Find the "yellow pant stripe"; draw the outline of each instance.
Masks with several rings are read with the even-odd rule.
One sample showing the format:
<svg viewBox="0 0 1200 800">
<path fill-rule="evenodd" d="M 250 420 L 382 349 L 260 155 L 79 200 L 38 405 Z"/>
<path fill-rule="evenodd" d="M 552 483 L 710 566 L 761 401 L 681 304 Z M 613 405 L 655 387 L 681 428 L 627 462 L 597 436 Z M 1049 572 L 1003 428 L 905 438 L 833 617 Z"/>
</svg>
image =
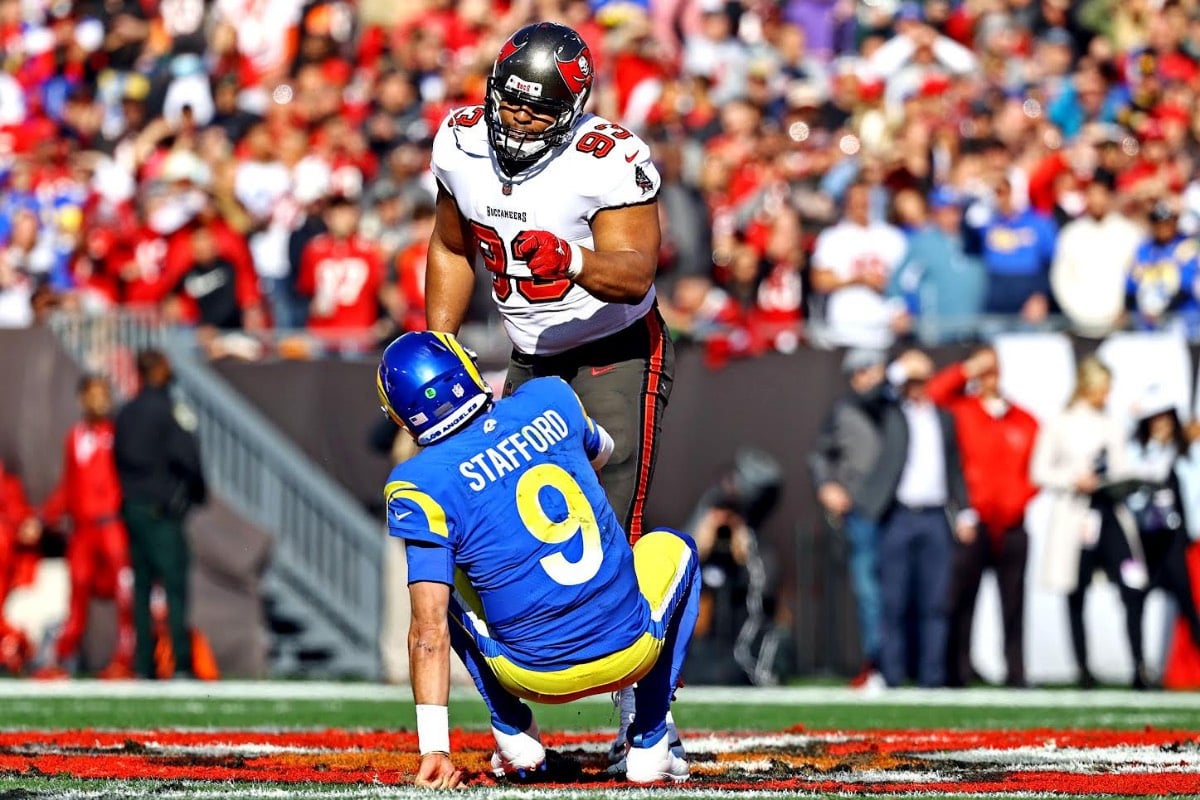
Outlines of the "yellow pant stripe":
<svg viewBox="0 0 1200 800">
<path fill-rule="evenodd" d="M 551 704 L 568 702 L 586 696 L 627 687 L 644 677 L 654 665 L 663 647 L 663 640 L 648 631 L 626 648 L 590 662 L 554 671 L 535 671 L 523 667 L 502 656 L 485 659 L 502 685 L 514 695 L 537 702 Z M 683 540 L 670 533 L 656 531 L 642 536 L 633 548 L 634 564 L 640 591 L 650 606 L 654 620 L 660 621 L 680 582 L 686 575 L 691 550 Z"/>
</svg>

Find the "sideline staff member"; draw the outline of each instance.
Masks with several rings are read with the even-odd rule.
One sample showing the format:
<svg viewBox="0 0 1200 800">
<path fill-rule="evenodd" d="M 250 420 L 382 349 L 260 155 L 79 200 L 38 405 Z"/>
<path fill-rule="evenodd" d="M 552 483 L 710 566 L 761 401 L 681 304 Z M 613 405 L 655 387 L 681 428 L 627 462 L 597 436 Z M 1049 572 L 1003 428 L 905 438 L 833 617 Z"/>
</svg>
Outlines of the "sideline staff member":
<svg viewBox="0 0 1200 800">
<path fill-rule="evenodd" d="M 152 582 L 159 580 L 165 592 L 177 676 L 188 677 L 191 673 L 191 642 L 187 622 L 187 585 L 189 553 L 182 523 L 191 506 L 205 502 L 207 493 L 196 438 L 177 421 L 169 389 L 173 375 L 167 357 L 159 350 L 144 350 L 137 357 L 140 392 L 120 410 L 116 418 L 114 450 L 123 496 L 122 514 L 129 534 L 130 558 L 134 574 L 134 617 L 136 636 L 135 671 L 144 678 L 155 677 L 150 599 Z"/>
</svg>

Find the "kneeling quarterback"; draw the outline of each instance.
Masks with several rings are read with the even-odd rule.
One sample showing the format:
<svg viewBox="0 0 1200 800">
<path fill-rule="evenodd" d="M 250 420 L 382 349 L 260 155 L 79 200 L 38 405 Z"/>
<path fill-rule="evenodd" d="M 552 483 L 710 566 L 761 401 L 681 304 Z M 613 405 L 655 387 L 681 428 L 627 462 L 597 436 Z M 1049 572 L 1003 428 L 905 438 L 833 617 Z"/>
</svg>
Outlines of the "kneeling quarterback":
<svg viewBox="0 0 1200 800">
<path fill-rule="evenodd" d="M 562 703 L 635 685 L 636 712 L 627 736 L 626 776 L 631 782 L 682 781 L 690 775 L 681 748 L 670 746 L 666 720 L 698 612 L 698 558 L 691 538 L 671 530 L 656 530 L 642 537 L 632 551 L 595 474 L 612 450 L 612 438 L 589 418 L 569 385 L 557 378 L 532 379 L 511 396 L 495 403 L 473 360 L 451 334 L 424 332 L 404 334 L 385 350 L 377 377 L 383 409 L 426 449 L 394 469 L 385 489 L 389 533 L 405 540 L 412 611 L 409 652 L 421 758 L 417 784 L 452 788 L 463 778 L 450 759 L 448 729 L 449 653 L 452 646 L 468 669 L 489 709 L 497 746 L 491 762 L 496 775 L 542 769 L 546 756 L 531 709 L 523 702 Z"/>
</svg>

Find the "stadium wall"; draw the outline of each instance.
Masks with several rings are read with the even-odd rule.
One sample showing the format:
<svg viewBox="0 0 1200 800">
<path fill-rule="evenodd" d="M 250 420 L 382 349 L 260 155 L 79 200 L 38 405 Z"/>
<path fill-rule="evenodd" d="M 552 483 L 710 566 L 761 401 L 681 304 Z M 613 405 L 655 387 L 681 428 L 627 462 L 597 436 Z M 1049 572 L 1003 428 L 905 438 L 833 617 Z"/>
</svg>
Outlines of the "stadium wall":
<svg viewBox="0 0 1200 800">
<path fill-rule="evenodd" d="M 811 350 L 733 362 L 717 372 L 707 368 L 700 348 L 679 348 L 676 380 L 664 427 L 662 449 L 647 513 L 652 525 L 684 526 L 696 501 L 739 447 L 757 447 L 777 458 L 787 478 L 779 506 L 760 533 L 779 596 L 779 620 L 794 636 L 794 671 L 851 673 L 859 666 L 853 609 L 845 574 L 845 551 L 817 512 L 805 457 L 826 411 L 846 389 L 838 352 Z M 215 368 L 367 506 L 378 510 L 389 461 L 367 448 L 368 435 L 380 417 L 374 391 L 374 363 L 355 362 L 285 362 L 267 365 L 225 362 Z M 1014 334 L 998 337 L 1006 393 L 1042 419 L 1062 407 L 1071 388 L 1075 358 L 1097 350 L 1115 367 L 1114 408 L 1128 408 L 1150 382 L 1165 384 L 1183 411 L 1192 416 L 1193 380 L 1198 351 L 1173 334 L 1118 334 L 1103 343 L 1055 334 Z M 1030 679 L 1039 682 L 1072 680 L 1064 599 L 1041 590 L 1037 583 L 1046 507 L 1039 499 L 1030 509 L 1032 542 L 1026 632 Z M 1119 629 L 1110 622 L 1123 613 L 1111 585 L 1096 587 L 1086 609 L 1098 676 L 1123 681 L 1130 662 Z M 978 667 L 986 677 L 1002 678 L 998 605 L 994 585 L 988 579 L 978 606 L 974 648 Z M 1147 614 L 1147 654 L 1157 664 L 1164 646 L 1165 610 L 1159 598 L 1152 598 Z M 932 349 L 931 355 L 940 367 L 968 354 L 967 346 Z"/>
<path fill-rule="evenodd" d="M 191 623 L 207 635 L 223 675 L 260 678 L 266 674 L 267 645 L 259 579 L 269 558 L 270 534 L 244 521 L 215 496 L 208 504 L 188 517 L 187 532 L 192 549 L 191 594 Z M 76 386 L 81 372 L 48 328 L 0 331 L 0 458 L 22 478 L 31 504 L 38 505 L 49 495 L 60 475 L 64 435 L 78 417 Z M 86 668 L 97 669 L 107 664 L 115 633 L 115 615 L 111 601 L 95 600 L 82 656 Z"/>
</svg>

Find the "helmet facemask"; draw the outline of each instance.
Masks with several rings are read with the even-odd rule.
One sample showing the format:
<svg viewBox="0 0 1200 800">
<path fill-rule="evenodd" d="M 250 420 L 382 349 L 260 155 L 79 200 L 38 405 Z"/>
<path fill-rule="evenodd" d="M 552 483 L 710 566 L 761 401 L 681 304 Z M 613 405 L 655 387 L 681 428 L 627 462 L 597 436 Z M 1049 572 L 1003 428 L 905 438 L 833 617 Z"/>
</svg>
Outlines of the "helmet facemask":
<svg viewBox="0 0 1200 800">
<path fill-rule="evenodd" d="M 533 97 L 513 87 L 498 86 L 495 78 L 489 76 L 485 101 L 485 118 L 492 147 L 507 173 L 519 171 L 540 158 L 548 151 L 561 146 L 568 141 L 587 97 L 586 93 L 582 93 L 574 105 L 562 101 Z M 541 132 L 527 132 L 505 126 L 500 115 L 501 104 L 506 102 L 518 106 L 525 106 L 539 116 L 554 118 L 554 122 Z M 509 84 L 520 82 L 514 76 L 509 76 Z"/>
</svg>

